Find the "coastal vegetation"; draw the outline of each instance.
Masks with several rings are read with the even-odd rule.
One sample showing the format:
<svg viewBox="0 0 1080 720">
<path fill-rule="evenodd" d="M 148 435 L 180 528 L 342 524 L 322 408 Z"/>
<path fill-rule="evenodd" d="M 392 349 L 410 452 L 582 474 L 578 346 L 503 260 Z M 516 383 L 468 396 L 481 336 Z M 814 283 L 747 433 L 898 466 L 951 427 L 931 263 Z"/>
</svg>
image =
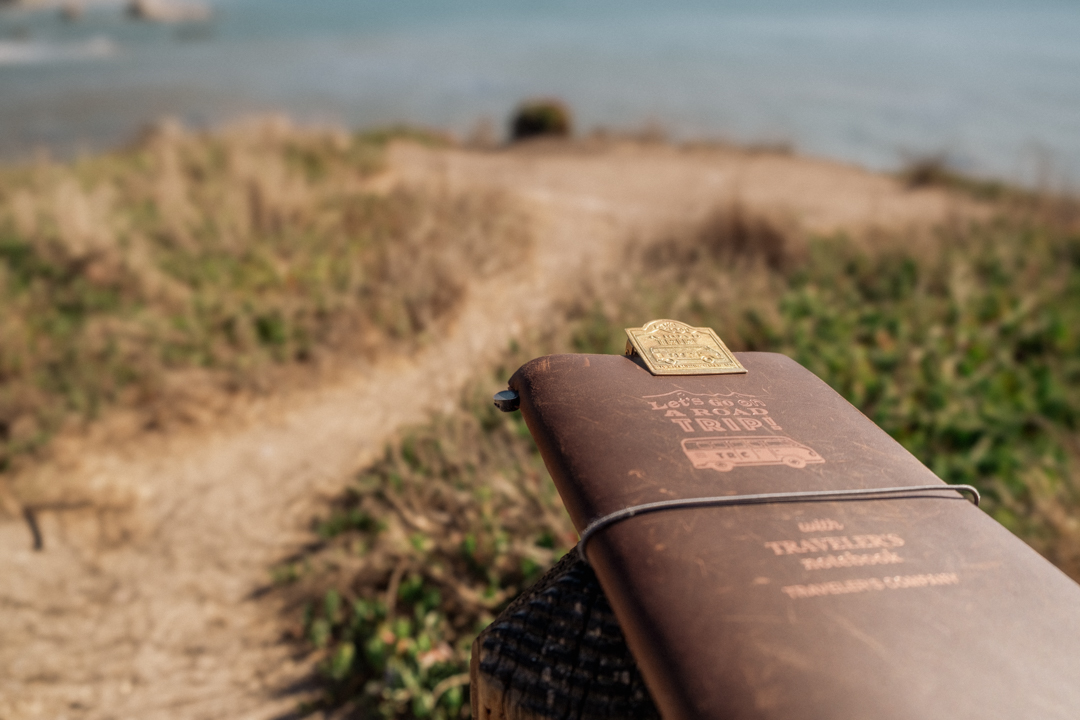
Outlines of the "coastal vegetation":
<svg viewBox="0 0 1080 720">
<path fill-rule="evenodd" d="M 576 543 L 576 535 L 520 415 L 499 413 L 490 403 L 490 389 L 524 354 L 518 352 L 494 375 L 477 379 L 455 410 L 405 432 L 382 458 L 359 474 L 353 484 L 313 526 L 315 543 L 303 553 L 273 568 L 273 578 L 293 620 L 292 639 L 313 652 L 322 693 L 305 706 L 305 711 L 346 710 L 362 716 L 436 718 L 459 717 L 468 704 L 468 672 L 471 640 L 521 591 L 534 582 Z"/>
<path fill-rule="evenodd" d="M 621 328 L 660 316 L 718 328 L 732 349 L 784 352 L 817 373 L 948 482 L 975 484 L 984 495 L 984 509 L 1075 578 L 1080 578 L 1080 243 L 1075 205 L 1018 194 L 989 222 L 940 229 L 937 237 L 916 244 L 908 237 L 879 238 L 872 247 L 839 235 L 796 242 L 774 226 L 731 207 L 705 221 L 639 245 L 631 262 L 633 280 L 582 296 L 548 332 L 509 350 L 504 365 L 476 382 L 456 411 L 405 432 L 313 528 L 319 539 L 308 551 L 275 570 L 280 592 L 289 597 L 297 622 L 294 634 L 317 655 L 324 692 L 307 710 L 335 708 L 386 717 L 447 718 L 460 716 L 472 638 L 519 591 L 574 545 L 575 536 L 519 414 L 499 414 L 485 402 L 523 360 L 550 352 L 621 352 L 625 339 Z"/>
<path fill-rule="evenodd" d="M 94 420 L 109 408 L 126 407 L 139 413 L 146 426 L 159 427 L 187 419 L 206 393 L 264 392 L 286 381 L 285 370 L 300 365 L 327 368 L 340 356 L 373 358 L 388 351 L 407 353 L 456 312 L 469 278 L 495 271 L 527 251 L 528 239 L 498 197 L 452 197 L 443 193 L 376 192 L 370 185 L 389 139 L 409 135 L 422 142 L 442 142 L 435 136 L 398 131 L 352 135 L 340 132 L 301 130 L 274 119 L 243 123 L 214 134 L 195 134 L 167 124 L 150 131 L 131 149 L 63 164 L 43 161 L 0 171 L 0 394 L 0 474 L 45 448 L 56 431 Z"/>
<path fill-rule="evenodd" d="M 569 137 L 572 133 L 572 120 L 569 108 L 559 100 L 547 99 L 529 101 L 522 104 L 516 109 L 510 122 L 510 136 L 512 140 L 517 141 L 540 137 Z"/>
<path fill-rule="evenodd" d="M 1076 203 L 992 186 L 930 167 L 910 169 L 911 186 L 944 185 L 993 203 L 985 219 L 941 227 L 934 236 L 800 237 L 737 206 L 721 206 L 707 219 L 634 244 L 620 276 L 583 291 L 544 327 L 527 328 L 507 349 L 499 367 L 482 369 L 455 406 L 423 424 L 402 430 L 377 461 L 365 466 L 311 526 L 309 546 L 270 569 L 267 592 L 285 605 L 293 641 L 316 668 L 316 691 L 304 711 L 418 718 L 458 718 L 466 711 L 469 647 L 477 632 L 575 543 L 576 536 L 519 414 L 498 414 L 489 399 L 520 363 L 550 352 L 622 352 L 623 328 L 663 316 L 717 329 L 732 349 L 785 352 L 820 376 L 946 480 L 979 486 L 988 512 L 1068 573 L 1080 579 L 1080 218 Z M 530 232 L 504 197 L 393 190 L 378 182 L 387 143 L 395 137 L 442 144 L 438 136 L 402 131 L 356 134 L 299 128 L 266 119 L 202 134 L 163 124 L 126 150 L 64 164 L 45 161 L 0 170 L 0 481 L 49 452 L 50 438 L 121 409 L 136 413 L 145 427 L 160 429 L 190 421 L 207 396 L 267 393 L 352 361 L 412 353 L 453 321 L 472 280 L 503 270 L 531 250 Z"/>
</svg>

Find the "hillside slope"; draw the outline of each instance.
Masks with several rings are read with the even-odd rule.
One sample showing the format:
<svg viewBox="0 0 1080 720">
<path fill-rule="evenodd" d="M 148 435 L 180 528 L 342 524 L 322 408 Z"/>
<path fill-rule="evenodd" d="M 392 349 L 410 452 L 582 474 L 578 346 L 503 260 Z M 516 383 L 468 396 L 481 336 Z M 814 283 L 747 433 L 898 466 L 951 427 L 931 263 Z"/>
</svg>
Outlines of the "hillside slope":
<svg viewBox="0 0 1080 720">
<path fill-rule="evenodd" d="M 288 714 L 297 701 L 287 689 L 308 671 L 290 658 L 276 611 L 254 593 L 267 582 L 269 566 L 308 540 L 308 522 L 324 498 L 338 491 L 359 465 L 379 452 L 395 430 L 453 402 L 464 382 L 495 360 L 514 336 L 542 325 L 557 303 L 572 299 L 580 287 L 619 269 L 627 244 L 705 216 L 719 205 L 738 204 L 752 214 L 766 215 L 795 234 L 845 231 L 858 238 L 872 237 L 874 228 L 915 233 L 979 210 L 937 190 L 909 191 L 892 179 L 826 161 L 721 148 L 683 149 L 660 145 L 612 144 L 581 146 L 538 144 L 498 153 L 399 145 L 391 146 L 386 171 L 371 185 L 374 192 L 402 186 L 456 194 L 501 191 L 523 212 L 535 242 L 530 256 L 516 267 L 470 284 L 463 307 L 444 337 L 432 338 L 418 355 L 348 365 L 327 385 L 246 401 L 215 422 L 166 435 L 149 431 L 101 444 L 92 436 L 68 438 L 47 461 L 25 470 L 16 484 L 84 489 L 79 503 L 54 502 L 38 514 L 46 549 L 35 553 L 25 523 L 15 517 L 0 521 L 0 606 L 0 717 L 268 718 Z"/>
</svg>

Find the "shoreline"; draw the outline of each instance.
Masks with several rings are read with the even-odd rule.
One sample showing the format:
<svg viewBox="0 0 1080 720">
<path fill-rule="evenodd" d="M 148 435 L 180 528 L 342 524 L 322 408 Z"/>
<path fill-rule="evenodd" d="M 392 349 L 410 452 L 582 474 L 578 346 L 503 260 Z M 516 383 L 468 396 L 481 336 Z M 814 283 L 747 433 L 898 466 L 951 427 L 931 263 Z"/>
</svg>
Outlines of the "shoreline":
<svg viewBox="0 0 1080 720">
<path fill-rule="evenodd" d="M 13 155 L 0 154 L 0 172 L 19 171 L 40 163 L 68 166 L 83 161 L 129 153 L 146 137 L 164 128 L 173 128 L 192 135 L 210 137 L 237 127 L 268 122 L 279 123 L 307 132 L 368 136 L 399 134 L 435 138 L 449 147 L 492 152 L 527 151 L 530 145 L 545 146 L 543 151 L 590 152 L 623 144 L 667 147 L 683 152 L 715 151 L 784 156 L 898 179 L 912 188 L 939 187 L 968 193 L 976 200 L 994 200 L 1009 194 L 1038 194 L 1066 197 L 1076 195 L 1076 189 L 1067 184 L 1060 187 L 1044 177 L 1040 184 L 1026 185 L 998 175 L 969 174 L 951 165 L 948 157 L 939 153 L 910 157 L 889 168 L 874 168 L 846 158 L 807 153 L 787 141 L 742 142 L 720 136 L 684 139 L 671 137 L 662 127 L 654 123 L 628 128 L 599 127 L 565 138 L 518 142 L 493 137 L 489 123 L 481 122 L 472 131 L 463 134 L 444 128 L 419 124 L 401 123 L 350 128 L 334 121 L 297 119 L 285 112 L 239 113 L 215 123 L 187 124 L 170 115 L 146 122 L 125 138 L 94 147 L 69 141 L 66 151 L 57 152 L 55 146 L 37 145 Z"/>
</svg>

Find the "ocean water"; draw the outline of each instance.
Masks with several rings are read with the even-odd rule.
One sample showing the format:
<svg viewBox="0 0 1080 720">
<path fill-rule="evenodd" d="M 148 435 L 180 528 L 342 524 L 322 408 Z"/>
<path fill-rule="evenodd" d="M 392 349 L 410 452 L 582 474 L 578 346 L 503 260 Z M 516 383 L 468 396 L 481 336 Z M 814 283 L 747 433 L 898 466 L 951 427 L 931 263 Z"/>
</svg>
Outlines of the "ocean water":
<svg viewBox="0 0 1080 720">
<path fill-rule="evenodd" d="M 501 132 L 514 105 L 527 96 L 558 96 L 571 105 L 580 131 L 601 127 L 629 130 L 657 124 L 675 138 L 790 144 L 800 151 L 890 170 L 915 157 L 942 155 L 960 170 L 1027 183 L 1076 186 L 1080 178 L 1080 3 L 1075 0 L 891 0 L 815 0 L 669 0 L 663 3 L 636 0 L 213 0 L 214 20 L 208 24 L 160 25 L 130 21 L 116 2 L 91 3 L 80 22 L 62 22 L 56 9 L 0 9 L 0 158 L 26 157 L 42 146 L 62 155 L 116 146 L 159 117 L 174 116 L 195 127 L 211 126 L 240 115 L 281 110 L 300 120 L 368 127 L 400 122 L 446 128 L 464 137 L 485 120 Z"/>
</svg>

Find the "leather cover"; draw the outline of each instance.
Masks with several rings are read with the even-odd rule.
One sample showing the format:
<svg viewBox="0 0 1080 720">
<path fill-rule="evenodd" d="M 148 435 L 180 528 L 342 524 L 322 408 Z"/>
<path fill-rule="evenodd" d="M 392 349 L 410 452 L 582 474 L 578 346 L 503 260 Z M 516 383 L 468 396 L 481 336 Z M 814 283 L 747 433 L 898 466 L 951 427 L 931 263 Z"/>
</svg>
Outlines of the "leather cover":
<svg viewBox="0 0 1080 720">
<path fill-rule="evenodd" d="M 930 496 L 668 510 L 634 517 L 601 531 L 588 544 L 589 557 L 664 718 L 675 719 L 866 720 L 1080 718 L 1080 587 L 968 501 L 938 492 Z M 555 355 L 531 361 L 514 374 L 509 385 L 521 395 L 521 410 L 578 530 L 599 517 L 631 505 L 678 497 L 900 486 L 941 483 L 933 473 L 819 379 L 792 360 L 777 354 L 741 353 L 746 375 L 657 377 L 621 355 Z"/>
</svg>

